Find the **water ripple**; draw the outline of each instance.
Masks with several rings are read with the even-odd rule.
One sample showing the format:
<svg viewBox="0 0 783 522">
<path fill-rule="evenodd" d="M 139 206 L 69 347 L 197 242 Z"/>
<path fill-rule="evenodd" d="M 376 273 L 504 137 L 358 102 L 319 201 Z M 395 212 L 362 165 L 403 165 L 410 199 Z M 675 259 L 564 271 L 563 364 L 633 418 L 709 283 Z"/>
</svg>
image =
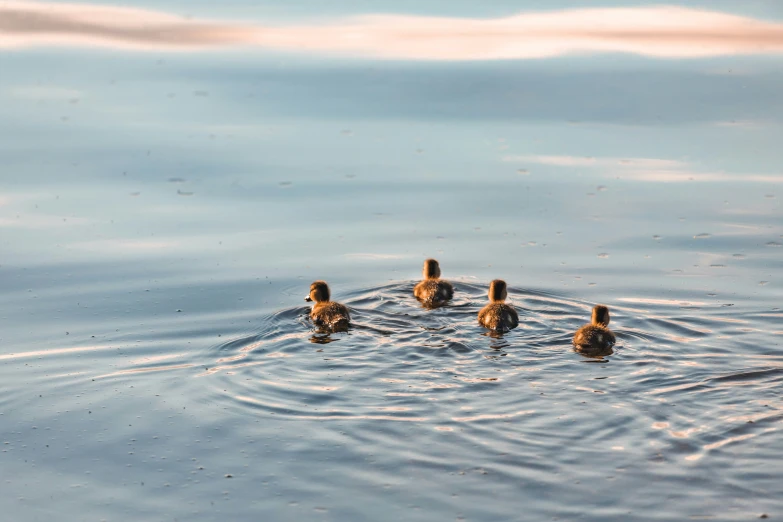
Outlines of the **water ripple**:
<svg viewBox="0 0 783 522">
<path fill-rule="evenodd" d="M 609 304 L 618 341 L 614 354 L 592 359 L 572 351 L 572 332 L 587 320 L 592 303 L 549 293 L 511 287 L 510 300 L 520 311 L 521 327 L 503 335 L 488 332 L 478 325 L 475 316 L 486 300 L 486 286 L 457 281 L 454 303 L 427 311 L 412 297 L 412 281 L 353 291 L 340 297 L 351 308 L 354 325 L 344 333 L 318 332 L 309 321 L 307 306 L 290 307 L 259 318 L 250 313 L 177 316 L 177 321 L 145 333 L 131 332 L 94 342 L 3 355 L 3 368 L 45 381 L 40 398 L 19 389 L 0 398 L 0 411 L 35 411 L 41 426 L 58 426 L 72 416 L 94 418 L 106 409 L 105 423 L 127 413 L 115 399 L 152 401 L 172 419 L 182 419 L 195 434 L 192 446 L 220 443 L 253 455 L 285 475 L 308 477 L 299 487 L 312 488 L 337 481 L 346 487 L 393 488 L 408 483 L 410 470 L 441 478 L 445 487 L 417 492 L 423 503 L 448 509 L 453 490 L 472 503 L 487 495 L 517 496 L 518 488 L 537 493 L 534 512 L 579 517 L 573 507 L 600 487 L 602 500 L 630 511 L 651 509 L 645 499 L 624 496 L 610 484 L 620 480 L 629 488 L 645 488 L 651 500 L 682 490 L 697 491 L 714 506 L 723 498 L 715 492 L 743 490 L 745 505 L 764 495 L 745 486 L 750 475 L 761 489 L 774 487 L 776 477 L 762 468 L 782 450 L 776 433 L 783 419 L 779 390 L 783 384 L 783 357 L 767 341 L 780 316 L 776 311 L 731 309 L 707 303 L 696 309 L 683 309 L 681 301 L 629 299 Z M 161 428 L 145 420 L 142 402 L 124 429 L 150 436 Z M 257 450 L 247 441 L 260 441 L 282 455 L 297 455 L 268 464 L 271 449 Z M 241 473 L 267 482 L 271 480 L 262 467 Z M 484 518 L 507 513 L 501 506 L 476 511 Z M 679 514 L 684 503 L 698 511 L 698 504 L 676 495 Z M 104 444 L 99 430 L 85 447 Z M 618 520 L 618 514 L 608 508 L 595 510 Z M 136 462 L 132 451 L 116 461 Z M 222 461 L 226 448 L 213 454 Z"/>
</svg>

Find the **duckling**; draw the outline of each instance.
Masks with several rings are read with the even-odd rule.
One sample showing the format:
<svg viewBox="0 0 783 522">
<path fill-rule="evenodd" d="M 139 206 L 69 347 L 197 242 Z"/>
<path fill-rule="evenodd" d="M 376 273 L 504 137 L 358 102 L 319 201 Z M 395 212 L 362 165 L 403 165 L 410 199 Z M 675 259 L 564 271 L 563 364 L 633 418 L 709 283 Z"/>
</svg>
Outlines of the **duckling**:
<svg viewBox="0 0 783 522">
<path fill-rule="evenodd" d="M 515 309 L 510 305 L 503 302 L 507 297 L 507 286 L 504 280 L 495 279 L 491 282 L 488 294 L 490 301 L 478 314 L 478 320 L 481 325 L 489 329 L 499 331 L 506 331 L 517 327 L 519 323 L 518 315 Z"/>
<path fill-rule="evenodd" d="M 330 301 L 330 290 L 326 282 L 321 280 L 313 282 L 310 286 L 310 293 L 304 300 L 310 302 L 315 302 L 311 311 L 310 316 L 314 323 L 318 326 L 326 327 L 332 329 L 344 329 L 348 327 L 350 320 L 349 312 L 346 306 L 336 302 Z"/>
<path fill-rule="evenodd" d="M 441 272 L 438 261 L 434 259 L 428 259 L 424 261 L 423 274 L 424 279 L 414 287 L 414 296 L 426 305 L 435 306 L 443 304 L 453 297 L 453 286 L 448 282 L 440 279 Z"/>
<path fill-rule="evenodd" d="M 596 305 L 592 311 L 591 323 L 586 324 L 578 329 L 574 336 L 573 343 L 576 349 L 580 351 L 591 352 L 611 352 L 616 340 L 615 336 L 612 331 L 607 328 L 610 321 L 609 309 L 603 305 Z"/>
</svg>

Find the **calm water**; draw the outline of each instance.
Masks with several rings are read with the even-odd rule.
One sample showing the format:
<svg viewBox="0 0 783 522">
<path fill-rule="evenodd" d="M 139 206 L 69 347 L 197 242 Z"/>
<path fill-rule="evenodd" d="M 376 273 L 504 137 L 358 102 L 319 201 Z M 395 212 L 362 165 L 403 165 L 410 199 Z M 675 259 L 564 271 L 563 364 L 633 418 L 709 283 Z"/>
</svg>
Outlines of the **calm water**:
<svg viewBox="0 0 783 522">
<path fill-rule="evenodd" d="M 601 2 L 602 11 L 572 11 L 586 2 L 552 2 L 545 12 L 531 2 L 347 2 L 317 9 L 310 3 L 181 2 L 146 0 L 132 12 L 95 12 L 97 5 L 0 3 L 0 462 L 3 480 L 0 509 L 8 520 L 673 520 L 746 520 L 783 517 L 783 400 L 783 289 L 783 155 L 783 9 L 778 1 L 685 3 L 655 11 L 648 2 Z M 313 279 L 328 279 L 335 298 L 349 305 L 356 323 L 348 333 L 325 335 L 312 331 L 303 299 Z M 573 352 L 569 341 L 597 301 L 610 306 L 618 344 L 612 356 L 591 359 Z M 492 278 L 505 278 L 522 324 L 504 336 L 490 336 L 475 322 Z M 436 257 L 458 292 L 450 306 L 428 312 L 413 299 L 412 291 L 425 257 Z"/>
</svg>

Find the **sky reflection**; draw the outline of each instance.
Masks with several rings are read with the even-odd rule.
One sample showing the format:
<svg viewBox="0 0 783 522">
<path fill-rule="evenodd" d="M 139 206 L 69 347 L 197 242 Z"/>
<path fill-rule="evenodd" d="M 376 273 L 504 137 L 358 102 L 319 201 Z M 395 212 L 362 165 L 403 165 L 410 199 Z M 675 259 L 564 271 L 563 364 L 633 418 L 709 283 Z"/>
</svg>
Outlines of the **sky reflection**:
<svg viewBox="0 0 783 522">
<path fill-rule="evenodd" d="M 368 15 L 338 19 L 311 25 L 268 26 L 212 20 L 192 20 L 158 11 L 109 6 L 11 1 L 0 4 L 0 48 L 66 45 L 122 49 L 187 51 L 226 46 L 249 46 L 272 50 L 337 53 L 391 59 L 456 61 L 463 60 L 529 59 L 588 53 L 626 53 L 665 58 L 687 58 L 783 52 L 783 25 L 725 13 L 672 6 L 572 9 L 544 12 L 530 12 L 494 19 L 433 17 L 401 15 Z"/>
<path fill-rule="evenodd" d="M 783 174 L 760 174 L 744 172 L 735 173 L 702 171 L 696 166 L 684 161 L 666 159 L 642 158 L 583 157 L 563 155 L 509 155 L 502 158 L 504 162 L 524 165 L 533 164 L 566 168 L 582 169 L 589 168 L 602 172 L 608 179 L 629 179 L 648 182 L 735 182 L 758 183 L 783 183 Z"/>
</svg>

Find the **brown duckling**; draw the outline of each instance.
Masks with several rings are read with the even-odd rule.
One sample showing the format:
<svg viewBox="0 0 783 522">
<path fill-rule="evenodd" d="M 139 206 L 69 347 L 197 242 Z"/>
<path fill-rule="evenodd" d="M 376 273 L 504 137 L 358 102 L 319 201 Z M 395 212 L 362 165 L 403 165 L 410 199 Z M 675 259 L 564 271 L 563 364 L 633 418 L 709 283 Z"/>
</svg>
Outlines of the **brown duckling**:
<svg viewBox="0 0 783 522">
<path fill-rule="evenodd" d="M 510 305 L 503 302 L 507 297 L 507 286 L 504 280 L 495 279 L 491 282 L 488 294 L 490 301 L 478 314 L 478 320 L 480 324 L 486 328 L 499 331 L 506 331 L 518 327 L 519 321 L 517 311 Z"/>
<path fill-rule="evenodd" d="M 315 281 L 310 286 L 310 293 L 304 300 L 310 302 L 315 302 L 311 311 L 310 316 L 314 323 L 318 326 L 326 327 L 332 329 L 344 329 L 348 327 L 350 320 L 349 312 L 346 306 L 336 302 L 330 301 L 330 289 L 325 281 Z"/>
<path fill-rule="evenodd" d="M 428 259 L 424 261 L 423 274 L 424 279 L 414 287 L 414 296 L 426 305 L 433 306 L 443 304 L 453 297 L 453 286 L 448 282 L 440 279 L 441 272 L 438 261 L 434 259 Z"/>
<path fill-rule="evenodd" d="M 591 352 L 611 352 L 612 348 L 616 341 L 615 335 L 608 328 L 610 317 L 608 308 L 603 305 L 596 305 L 592 311 L 591 323 L 587 324 L 579 328 L 574 335 L 573 343 L 576 349 L 580 351 Z"/>
</svg>

